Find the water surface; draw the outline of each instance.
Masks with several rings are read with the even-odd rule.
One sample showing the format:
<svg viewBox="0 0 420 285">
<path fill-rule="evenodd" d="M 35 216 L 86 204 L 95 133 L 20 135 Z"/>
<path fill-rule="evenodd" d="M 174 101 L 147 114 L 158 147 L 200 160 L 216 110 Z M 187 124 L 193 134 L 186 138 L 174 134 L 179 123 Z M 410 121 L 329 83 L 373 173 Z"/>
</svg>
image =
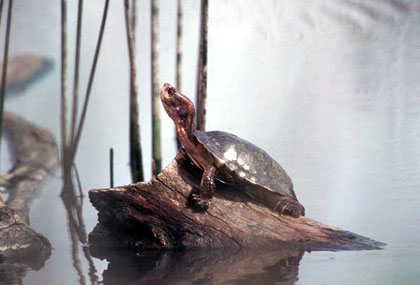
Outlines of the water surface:
<svg viewBox="0 0 420 285">
<path fill-rule="evenodd" d="M 385 250 L 352 252 L 312 252 L 288 261 L 280 252 L 273 255 L 240 253 L 251 265 L 248 274 L 232 277 L 230 283 L 270 284 L 278 282 L 305 284 L 414 284 L 420 279 L 420 197 L 418 193 L 420 182 L 420 81 L 417 76 L 420 69 L 420 6 L 416 1 L 385 0 L 381 1 L 342 0 L 329 1 L 214 1 L 210 3 L 208 87 L 208 129 L 232 132 L 262 147 L 282 164 L 293 180 L 298 198 L 305 207 L 308 217 L 387 243 Z M 89 189 L 108 187 L 108 149 L 114 147 L 116 157 L 115 182 L 119 186 L 130 182 L 128 163 L 128 63 L 122 5 L 119 1 L 112 2 L 85 128 L 77 158 L 77 163 L 85 195 Z M 51 131 L 59 140 L 59 5 L 41 1 L 16 2 L 12 31 L 11 54 L 32 53 L 50 57 L 57 64 L 53 72 L 26 91 L 24 95 L 8 99 L 6 108 Z M 73 266 L 65 209 L 58 195 L 62 187 L 59 170 L 44 185 L 31 210 L 31 225 L 49 239 L 55 249 L 43 269 L 26 272 L 23 284 L 78 284 L 80 277 Z M 228 282 L 229 267 L 222 270 L 185 262 L 185 256 L 168 253 L 119 260 L 121 271 L 115 270 L 115 263 L 95 258 L 96 277 L 115 285 L 122 275 L 135 281 L 148 276 L 166 276 L 168 282 L 180 277 L 173 269 L 191 276 L 199 272 L 206 273 L 203 283 L 213 281 Z M 151 178 L 150 111 L 150 59 L 149 8 L 146 2 L 139 2 L 138 51 L 141 129 L 143 140 L 146 177 Z M 194 98 L 198 35 L 199 1 L 185 1 L 184 73 L 183 92 Z M 175 1 L 161 1 L 161 6 L 161 82 L 174 82 L 175 60 Z M 86 85 L 99 25 L 102 1 L 86 2 L 83 32 L 81 86 Z M 163 113 L 163 164 L 168 164 L 175 155 L 173 124 Z M 97 223 L 96 212 L 85 199 L 83 212 L 88 233 Z M 216 264 L 227 258 L 211 252 L 201 253 L 204 261 Z M 79 255 L 84 277 L 89 284 L 89 266 L 80 248 Z M 69 1 L 69 19 L 75 19 L 77 1 Z M 76 21 L 70 21 L 70 38 L 74 38 Z M 199 254 L 187 252 L 188 258 L 197 262 Z M 7 160 L 2 149 L 2 163 Z M 70 54 L 75 50 L 72 42 Z"/>
</svg>

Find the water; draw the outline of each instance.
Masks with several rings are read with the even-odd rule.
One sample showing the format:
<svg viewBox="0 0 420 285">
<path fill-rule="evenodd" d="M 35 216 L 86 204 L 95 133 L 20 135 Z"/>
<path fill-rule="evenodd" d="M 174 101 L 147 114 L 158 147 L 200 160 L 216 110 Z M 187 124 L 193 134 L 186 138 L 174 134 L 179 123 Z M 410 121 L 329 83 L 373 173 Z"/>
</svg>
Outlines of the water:
<svg viewBox="0 0 420 285">
<path fill-rule="evenodd" d="M 94 258 L 98 278 L 112 284 L 124 277 L 126 282 L 149 276 L 166 276 L 166 281 L 178 281 L 180 271 L 186 276 L 203 273 L 202 282 L 260 283 L 335 284 L 416 284 L 420 276 L 419 187 L 420 183 L 420 82 L 417 77 L 420 66 L 420 5 L 415 1 L 358 1 L 354 0 L 318 1 L 214 1 L 210 3 L 208 87 L 208 130 L 217 129 L 234 133 L 262 147 L 282 164 L 292 178 L 299 199 L 306 209 L 307 216 L 327 224 L 343 228 L 388 244 L 383 251 L 305 253 L 301 258 L 285 258 L 283 253 L 231 253 L 230 267 L 222 262 L 230 259 L 216 252 L 186 253 L 186 257 L 170 253 L 121 258 L 117 253 L 113 262 Z M 108 187 L 108 149 L 115 147 L 115 185 L 130 183 L 128 163 L 128 65 L 122 3 L 111 1 L 110 12 L 77 163 L 85 194 L 89 189 Z M 59 5 L 43 1 L 16 2 L 12 30 L 11 54 L 33 53 L 50 57 L 57 64 L 52 73 L 26 90 L 24 95 L 8 99 L 5 109 L 18 113 L 59 136 Z M 31 225 L 49 239 L 54 248 L 52 255 L 41 270 L 26 272 L 23 284 L 78 284 L 79 277 L 73 266 L 65 211 L 59 195 L 62 186 L 58 170 L 46 183 L 31 209 Z M 138 52 L 141 129 L 143 140 L 146 177 L 151 178 L 150 111 L 150 60 L 149 5 L 139 1 Z M 183 93 L 194 97 L 198 35 L 199 1 L 185 1 Z M 160 4 L 161 14 L 161 82 L 174 82 L 175 56 L 176 2 L 162 0 Z M 86 85 L 100 20 L 102 1 L 86 2 L 83 32 L 81 86 Z M 163 113 L 163 164 L 168 164 L 175 155 L 173 124 Z M 97 223 L 96 211 L 85 200 L 83 212 L 88 233 Z M 69 1 L 69 19 L 75 19 L 77 1 Z M 88 264 L 80 250 L 83 273 L 88 281 Z M 76 20 L 68 22 L 71 28 L 70 39 L 74 39 Z M 190 259 L 199 262 L 192 271 Z M 248 260 L 251 265 L 241 264 L 240 259 Z M 69 53 L 75 51 L 72 40 Z M 123 264 L 120 270 L 114 270 L 117 264 Z"/>
</svg>

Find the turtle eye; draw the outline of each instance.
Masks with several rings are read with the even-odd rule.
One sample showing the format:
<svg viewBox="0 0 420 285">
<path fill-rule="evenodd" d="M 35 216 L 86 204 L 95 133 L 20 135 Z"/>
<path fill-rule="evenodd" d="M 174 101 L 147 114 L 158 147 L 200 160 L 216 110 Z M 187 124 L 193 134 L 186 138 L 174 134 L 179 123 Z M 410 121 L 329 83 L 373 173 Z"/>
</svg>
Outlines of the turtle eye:
<svg viewBox="0 0 420 285">
<path fill-rule="evenodd" d="M 168 90 L 168 94 L 172 96 L 173 95 L 177 92 L 176 91 L 173 87 L 169 87 Z"/>
</svg>

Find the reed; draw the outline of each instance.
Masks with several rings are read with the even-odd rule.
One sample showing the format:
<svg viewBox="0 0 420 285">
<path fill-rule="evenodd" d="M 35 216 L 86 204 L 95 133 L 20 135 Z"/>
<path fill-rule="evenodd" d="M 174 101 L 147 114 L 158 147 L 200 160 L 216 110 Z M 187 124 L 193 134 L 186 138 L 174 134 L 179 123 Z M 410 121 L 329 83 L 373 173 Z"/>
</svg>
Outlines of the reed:
<svg viewBox="0 0 420 285">
<path fill-rule="evenodd" d="M 80 176 L 76 165 L 77 164 L 73 163 L 73 167 L 74 171 L 77 184 L 78 189 L 79 191 L 79 195 L 81 203 L 83 202 L 84 195 L 83 192 L 81 182 Z"/>
<path fill-rule="evenodd" d="M 133 25 L 133 19 L 135 19 L 135 10 L 131 10 L 131 22 L 130 19 L 130 6 L 128 0 L 124 0 L 124 10 L 126 30 L 129 57 L 130 71 L 130 125 L 129 129 L 130 151 L 130 165 L 133 182 L 144 181 L 142 157 L 142 149 L 140 135 L 139 113 L 138 94 L 136 60 L 134 36 L 135 32 L 135 24 Z"/>
<path fill-rule="evenodd" d="M 1 24 L 2 14 L 4 4 L 4 0 L 0 0 L 0 22 Z"/>
<path fill-rule="evenodd" d="M 113 148 L 110 148 L 109 155 L 109 161 L 110 177 L 110 188 L 114 188 L 114 153 Z"/>
<path fill-rule="evenodd" d="M 201 10 L 200 33 L 199 61 L 197 81 L 197 94 L 196 98 L 197 106 L 197 129 L 204 131 L 206 122 L 206 110 L 207 88 L 207 61 L 208 23 L 208 0 L 201 0 Z"/>
<path fill-rule="evenodd" d="M 6 35 L 4 51 L 3 62 L 3 69 L 1 81 L 0 102 L 0 140 L 1 142 L 2 132 L 2 125 L 3 117 L 4 103 L 6 92 L 7 69 L 8 61 L 8 55 L 10 39 L 10 31 L 12 16 L 13 4 L 13 0 L 9 0 L 8 13 L 6 31 Z M 1 11 L 3 7 L 3 0 L 1 4 L 0 11 Z"/>
<path fill-rule="evenodd" d="M 131 5 L 132 3 L 131 13 L 130 22 L 131 20 L 131 25 L 133 32 L 133 39 L 134 43 L 136 42 L 136 38 L 137 22 L 137 15 L 136 0 L 132 0 Z"/>
<path fill-rule="evenodd" d="M 154 178 L 161 170 L 162 164 L 161 149 L 161 125 L 160 102 L 160 98 L 159 94 L 160 90 L 159 73 L 159 15 L 158 0 L 152 0 L 151 5 L 151 66 L 152 74 L 151 78 L 152 88 L 152 173 Z"/>
<path fill-rule="evenodd" d="M 73 162 L 76 155 L 82 132 L 85 120 L 92 87 L 95 73 L 100 52 L 103 36 L 105 29 L 106 22 L 110 0 L 106 0 L 104 6 L 101 23 L 99 34 L 96 46 L 95 51 L 94 57 L 89 77 L 88 84 L 84 101 L 80 120 L 79 124 L 75 132 L 75 136 L 70 152 L 70 158 Z"/>
<path fill-rule="evenodd" d="M 68 150 L 67 115 L 67 0 L 62 0 L 61 3 L 61 79 L 60 83 L 61 83 L 60 89 L 61 99 L 61 136 L 62 170 L 63 177 L 65 183 L 69 180 L 70 172 L 69 167 Z M 62 195 L 65 188 L 67 187 L 63 187 Z"/>
<path fill-rule="evenodd" d="M 176 88 L 182 92 L 182 31 L 183 25 L 182 27 L 183 7 L 183 2 L 182 0 L 178 0 L 177 11 L 177 31 L 176 52 Z M 181 145 L 180 141 L 177 136 L 176 132 L 176 128 L 175 126 L 176 142 L 176 143 L 178 151 L 181 147 Z"/>
<path fill-rule="evenodd" d="M 76 44 L 76 51 L 75 60 L 74 75 L 73 94 L 72 111 L 71 126 L 70 145 L 74 145 L 74 140 L 75 130 L 77 122 L 78 101 L 79 93 L 79 72 L 80 60 L 81 38 L 82 19 L 83 5 L 83 0 L 79 0 L 78 5 L 77 25 Z"/>
</svg>

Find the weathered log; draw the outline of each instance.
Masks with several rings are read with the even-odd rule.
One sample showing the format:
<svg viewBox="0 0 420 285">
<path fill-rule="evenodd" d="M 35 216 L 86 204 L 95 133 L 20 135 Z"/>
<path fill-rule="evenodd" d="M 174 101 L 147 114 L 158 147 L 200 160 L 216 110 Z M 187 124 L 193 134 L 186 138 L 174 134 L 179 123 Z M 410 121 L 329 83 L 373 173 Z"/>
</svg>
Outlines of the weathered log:
<svg viewBox="0 0 420 285">
<path fill-rule="evenodd" d="M 36 268 L 39 268 L 38 264 L 43 264 L 50 255 L 51 251 L 51 246 L 48 240 L 43 236 L 26 224 L 25 220 L 20 213 L 5 205 L 0 195 L 0 263 L 14 263 L 19 264 L 23 263 L 29 265 L 32 269 L 34 264 Z"/>
<path fill-rule="evenodd" d="M 254 201 L 237 189 L 218 182 L 212 204 L 206 213 L 197 212 L 187 206 L 188 196 L 193 187 L 197 187 L 200 183 L 201 171 L 193 165 L 183 154 L 179 153 L 171 164 L 167 166 L 157 178 L 147 183 L 138 183 L 111 189 L 98 189 L 89 191 L 90 201 L 97 210 L 99 223 L 89 237 L 90 244 L 95 247 L 113 247 L 130 248 L 140 252 L 145 249 L 218 248 L 222 247 L 239 248 L 277 248 L 319 250 L 343 250 L 380 249 L 383 244 L 338 228 L 325 225 L 305 217 L 295 218 L 279 215 Z"/>
<path fill-rule="evenodd" d="M 13 272 L 12 268 L 20 269 L 29 267 L 34 268 L 40 268 L 51 253 L 51 246 L 48 240 L 29 226 L 29 209 L 31 201 L 36 194 L 42 182 L 47 176 L 59 163 L 55 141 L 53 137 L 46 131 L 37 127 L 20 117 L 11 113 L 4 113 L 3 126 L 14 163 L 12 168 L 8 173 L 1 177 L 1 184 L 7 188 L 8 198 L 6 202 L 0 197 L 0 252 L 1 268 L 8 268 L 8 272 Z"/>
<path fill-rule="evenodd" d="M 33 83 L 35 82 L 46 74 L 51 70 L 52 70 L 53 64 L 52 60 L 42 57 L 29 54 L 24 55 L 20 55 L 10 58 L 8 62 L 8 66 L 6 86 L 7 90 L 7 96 L 11 95 L 11 93 L 14 95 L 20 94 Z M 3 71 L 0 67 L 0 78 Z"/>
<path fill-rule="evenodd" d="M 9 144 L 9 148 L 14 161 L 13 166 L 2 178 L 1 184 L 10 189 L 6 205 L 19 212 L 25 217 L 25 221 L 29 224 L 29 209 L 30 203 L 43 180 L 47 177 L 49 173 L 59 165 L 59 160 L 57 148 L 54 137 L 46 130 L 39 128 L 22 118 L 6 111 L 3 118 L 3 127 L 5 132 L 5 136 Z"/>
</svg>

